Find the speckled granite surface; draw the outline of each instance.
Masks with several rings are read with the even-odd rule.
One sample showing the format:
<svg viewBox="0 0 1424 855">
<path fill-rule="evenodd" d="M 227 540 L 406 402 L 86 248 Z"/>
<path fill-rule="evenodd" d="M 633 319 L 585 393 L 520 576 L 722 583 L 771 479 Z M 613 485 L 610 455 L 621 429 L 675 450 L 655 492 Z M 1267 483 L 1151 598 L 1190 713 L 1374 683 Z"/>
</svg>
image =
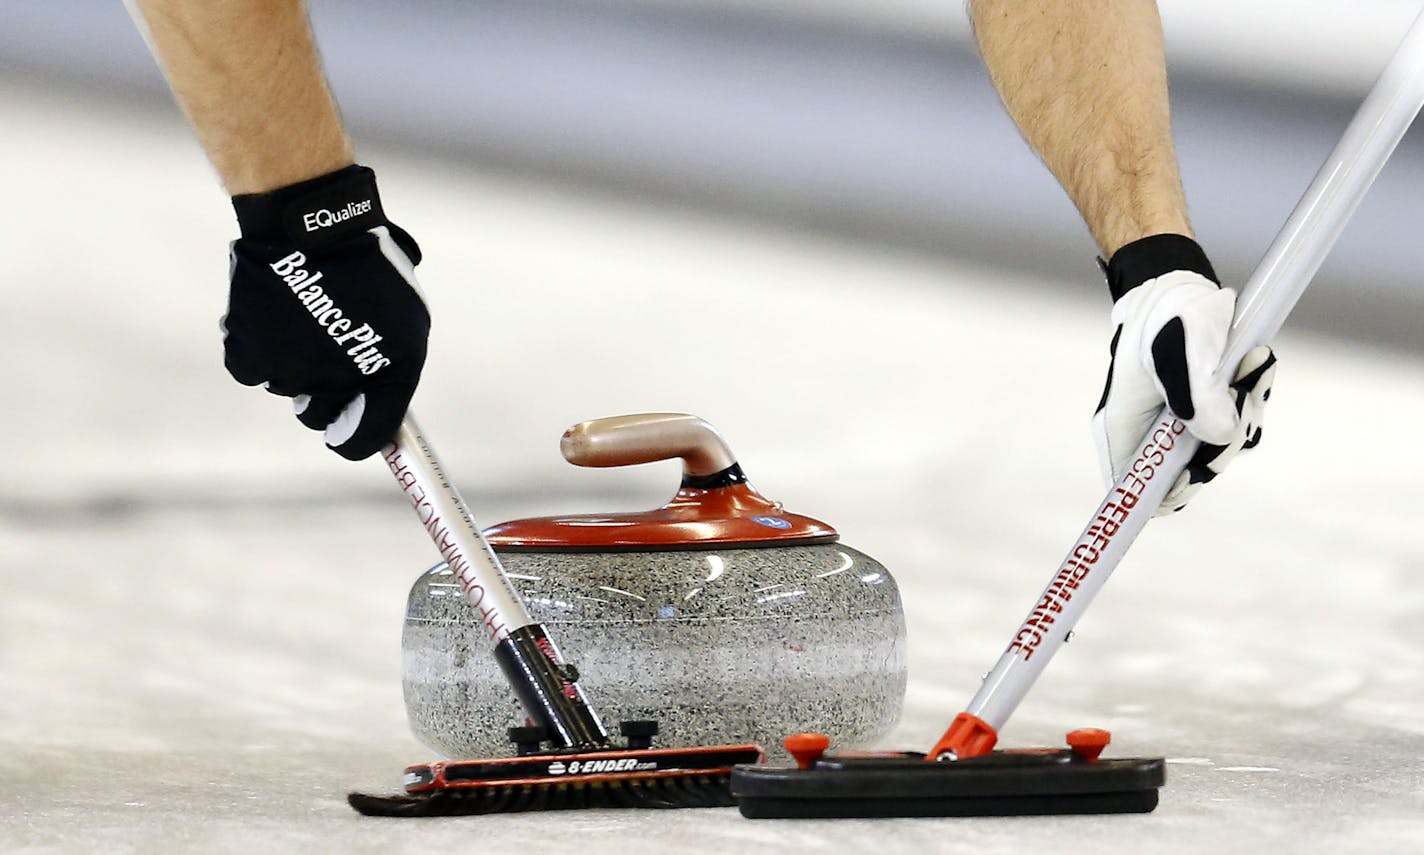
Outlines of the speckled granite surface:
<svg viewBox="0 0 1424 855">
<path fill-rule="evenodd" d="M 602 553 L 501 552 L 501 558 L 536 620 L 545 625 L 568 661 L 578 667 L 581 683 L 612 733 L 620 720 L 659 720 L 658 746 L 758 743 L 780 760 L 782 737 L 805 729 L 828 733 L 845 746 L 869 746 L 886 735 L 899 719 L 905 686 L 907 657 L 904 619 L 899 592 L 889 571 L 869 556 L 839 543 L 771 548 Z M 501 756 L 510 750 L 504 731 L 524 718 L 448 570 L 441 565 L 422 575 L 411 589 L 402 643 L 405 698 L 413 732 L 424 744 L 450 757 Z"/>
</svg>

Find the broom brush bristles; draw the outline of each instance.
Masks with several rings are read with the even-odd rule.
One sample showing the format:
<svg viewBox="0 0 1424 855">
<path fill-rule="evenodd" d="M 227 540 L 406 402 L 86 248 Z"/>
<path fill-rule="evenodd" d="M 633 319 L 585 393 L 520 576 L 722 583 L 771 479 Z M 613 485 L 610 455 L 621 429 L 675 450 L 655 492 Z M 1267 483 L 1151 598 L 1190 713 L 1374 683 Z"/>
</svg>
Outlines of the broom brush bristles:
<svg viewBox="0 0 1424 855">
<path fill-rule="evenodd" d="M 449 787 L 421 793 L 384 796 L 351 793 L 347 800 L 356 811 L 369 816 L 407 817 L 431 817 L 574 809 L 607 808 L 663 809 L 735 806 L 730 789 L 730 771 L 670 776 L 630 776 L 611 779 L 584 781 L 564 779 L 545 783 L 491 784 L 474 787 Z"/>
</svg>

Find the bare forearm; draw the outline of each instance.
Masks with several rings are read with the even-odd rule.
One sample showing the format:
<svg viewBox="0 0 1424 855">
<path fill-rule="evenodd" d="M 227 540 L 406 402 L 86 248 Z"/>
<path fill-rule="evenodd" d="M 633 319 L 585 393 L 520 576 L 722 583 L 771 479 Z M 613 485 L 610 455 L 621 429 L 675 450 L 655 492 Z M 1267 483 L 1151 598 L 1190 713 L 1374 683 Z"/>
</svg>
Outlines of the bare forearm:
<svg viewBox="0 0 1424 855">
<path fill-rule="evenodd" d="M 353 162 L 352 148 L 323 75 L 303 2 L 296 0 L 128 0 L 131 8 L 147 26 L 149 39 L 172 88 L 231 195 L 264 192 L 336 170 Z"/>
<path fill-rule="evenodd" d="M 1172 142 L 1161 26 L 1154 0 L 971 0 L 971 12 L 982 56 L 1011 117 L 1074 201 L 1106 258 L 1132 240 L 1159 232 L 1192 235 Z"/>
</svg>

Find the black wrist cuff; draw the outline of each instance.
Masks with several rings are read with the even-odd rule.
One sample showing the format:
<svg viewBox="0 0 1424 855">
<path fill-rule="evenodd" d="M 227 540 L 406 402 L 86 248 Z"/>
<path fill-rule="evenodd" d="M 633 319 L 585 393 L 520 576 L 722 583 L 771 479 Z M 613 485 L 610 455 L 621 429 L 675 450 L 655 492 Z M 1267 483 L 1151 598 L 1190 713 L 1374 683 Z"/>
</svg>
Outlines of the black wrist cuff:
<svg viewBox="0 0 1424 855">
<path fill-rule="evenodd" d="M 347 237 L 387 223 L 378 194 L 373 169 L 358 165 L 352 165 L 331 173 L 261 194 L 245 194 L 232 197 L 242 237 L 253 240 L 290 242 L 303 249 L 318 249 Z"/>
<path fill-rule="evenodd" d="M 1098 259 L 1107 280 L 1114 302 L 1142 283 L 1175 270 L 1188 270 L 1199 274 L 1220 285 L 1220 281 L 1201 247 L 1193 239 L 1177 234 L 1160 234 L 1143 238 L 1125 245 L 1116 251 L 1108 262 Z"/>
</svg>

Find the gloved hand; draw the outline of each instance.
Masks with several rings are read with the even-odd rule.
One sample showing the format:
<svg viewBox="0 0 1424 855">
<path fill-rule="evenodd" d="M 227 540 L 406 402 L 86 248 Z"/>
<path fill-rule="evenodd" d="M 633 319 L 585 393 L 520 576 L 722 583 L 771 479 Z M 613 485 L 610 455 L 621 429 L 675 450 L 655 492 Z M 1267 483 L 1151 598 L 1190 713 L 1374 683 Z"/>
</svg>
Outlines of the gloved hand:
<svg viewBox="0 0 1424 855">
<path fill-rule="evenodd" d="M 371 169 L 356 165 L 268 193 L 233 196 L 242 237 L 231 245 L 229 308 L 223 320 L 226 369 L 244 385 L 265 384 L 271 393 L 293 398 L 297 418 L 307 427 L 324 431 L 328 448 L 353 461 L 371 455 L 394 437 L 416 387 L 424 363 L 430 319 L 413 273 L 421 252 L 411 236 L 385 218 Z"/>
<path fill-rule="evenodd" d="M 1158 516 L 1180 510 L 1202 485 L 1214 479 L 1239 452 L 1260 443 L 1263 407 L 1270 394 L 1276 359 L 1269 347 L 1253 348 L 1242 361 L 1231 383 L 1212 375 L 1224 352 L 1235 303 L 1235 291 L 1221 287 L 1201 247 L 1185 236 L 1166 234 L 1144 238 L 1122 247 L 1103 265 L 1114 300 L 1112 319 L 1116 327 L 1106 385 L 1094 419 L 1094 432 L 1105 477 L 1110 485 L 1122 475 L 1164 401 L 1203 444 L 1159 506 Z"/>
</svg>

